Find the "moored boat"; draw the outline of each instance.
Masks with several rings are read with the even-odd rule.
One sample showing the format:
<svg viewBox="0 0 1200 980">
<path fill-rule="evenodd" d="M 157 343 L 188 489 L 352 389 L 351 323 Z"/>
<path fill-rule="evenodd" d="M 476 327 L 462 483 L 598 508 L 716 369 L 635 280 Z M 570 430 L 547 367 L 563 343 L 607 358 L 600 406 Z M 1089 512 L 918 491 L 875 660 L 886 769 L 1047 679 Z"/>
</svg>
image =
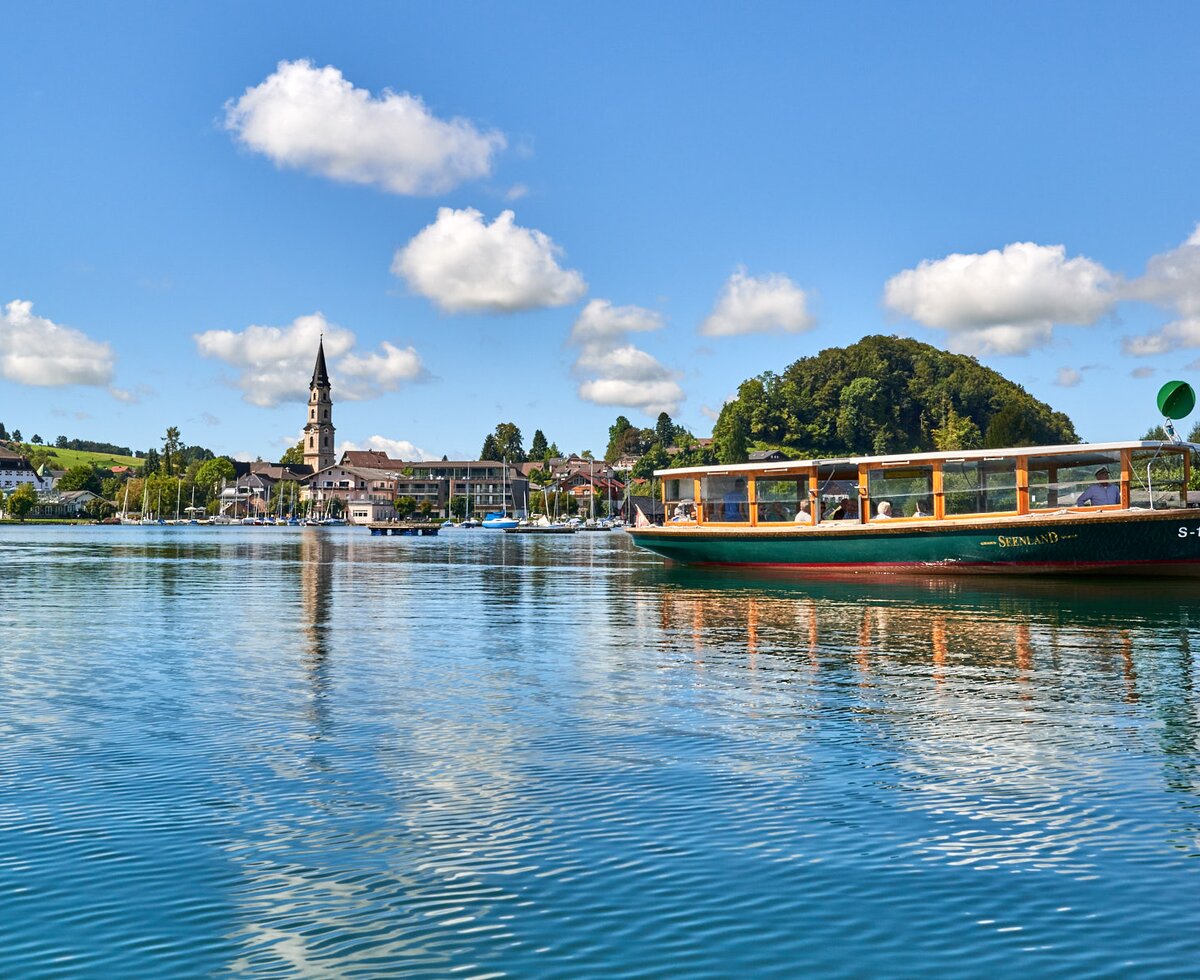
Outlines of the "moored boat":
<svg viewBox="0 0 1200 980">
<path fill-rule="evenodd" d="M 1200 575 L 1200 510 L 1187 499 L 1192 455 L 1200 446 L 1175 442 L 1130 442 L 787 461 L 655 471 L 663 483 L 664 525 L 626 528 L 637 545 L 686 564 L 779 567 L 807 574 L 882 573 L 962 573 Z"/>
</svg>

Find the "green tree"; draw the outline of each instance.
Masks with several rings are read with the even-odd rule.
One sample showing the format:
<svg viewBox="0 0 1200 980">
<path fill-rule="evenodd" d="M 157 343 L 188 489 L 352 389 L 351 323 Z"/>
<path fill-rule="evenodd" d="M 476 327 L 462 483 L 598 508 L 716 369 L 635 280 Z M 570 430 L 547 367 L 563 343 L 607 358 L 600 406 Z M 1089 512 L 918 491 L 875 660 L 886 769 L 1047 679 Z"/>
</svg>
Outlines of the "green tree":
<svg viewBox="0 0 1200 980">
<path fill-rule="evenodd" d="M 512 463 L 524 462 L 526 457 L 524 452 L 521 432 L 514 422 L 505 422 L 497 425 L 495 431 L 495 439 L 499 454 L 498 459 Z"/>
<path fill-rule="evenodd" d="M 22 522 L 37 502 L 37 493 L 31 483 L 21 483 L 8 497 L 6 507 L 9 514 Z"/>
<path fill-rule="evenodd" d="M 466 516 L 467 510 L 467 500 L 465 496 L 461 495 L 454 495 L 449 502 L 449 511 L 454 518 L 461 521 Z"/>
<path fill-rule="evenodd" d="M 31 444 L 41 445 L 43 441 L 41 436 L 35 433 L 31 439 Z"/>
<path fill-rule="evenodd" d="M 91 464 L 83 463 L 70 468 L 63 476 L 58 479 L 55 485 L 57 489 L 65 491 L 82 490 L 88 490 L 97 494 L 102 494 L 102 483 L 99 471 L 94 468 Z"/>
<path fill-rule="evenodd" d="M 429 520 L 433 510 L 433 503 L 428 498 L 424 498 L 417 506 L 417 511 L 423 520 Z"/>
<path fill-rule="evenodd" d="M 22 435 L 19 429 L 14 429 L 12 432 L 11 438 L 14 442 L 21 443 L 22 441 Z"/>
<path fill-rule="evenodd" d="M 482 460 L 498 460 L 500 455 L 500 451 L 497 443 L 494 434 L 488 434 L 485 439 L 481 449 L 479 459 Z"/>
<path fill-rule="evenodd" d="M 3 423 L 0 423 L 0 440 L 6 440 L 10 437 Z"/>
<path fill-rule="evenodd" d="M 676 428 L 669 414 L 664 411 L 659 414 L 656 422 L 655 429 L 657 440 L 665 447 L 675 446 Z"/>
<path fill-rule="evenodd" d="M 620 414 L 609 429 L 609 439 L 604 458 L 606 462 L 613 463 L 623 454 L 625 445 L 625 434 L 634 428 L 629 419 Z"/>
<path fill-rule="evenodd" d="M 147 450 L 143 459 L 142 473 L 147 475 L 159 472 L 161 462 L 159 454 L 156 449 L 152 448 Z"/>
<path fill-rule="evenodd" d="M 1038 445 L 1041 441 L 1033 421 L 1016 400 L 1006 403 L 991 419 L 987 427 L 983 442 L 984 448 L 1012 448 Z"/>
<path fill-rule="evenodd" d="M 942 424 L 931 433 L 935 448 L 942 452 L 950 451 L 980 448 L 982 439 L 978 426 L 971 419 L 960 416 L 951 405 L 947 411 Z"/>
<path fill-rule="evenodd" d="M 403 519 L 409 517 L 416 508 L 417 502 L 415 498 L 409 495 L 398 496 L 394 501 L 394 506 L 398 516 Z"/>
<path fill-rule="evenodd" d="M 661 443 L 655 442 L 646 453 L 642 455 L 634 466 L 632 472 L 633 476 L 638 479 L 648 480 L 653 479 L 653 471 L 660 469 L 667 469 L 670 459 L 665 448 Z"/>
<path fill-rule="evenodd" d="M 735 400 L 723 406 L 713 431 L 713 450 L 719 463 L 726 464 L 745 462 L 748 456 L 748 427 L 738 404 Z"/>
<path fill-rule="evenodd" d="M 530 460 L 539 461 L 543 461 L 546 459 L 549 447 L 545 436 L 541 429 L 537 429 L 534 434 L 528 455 Z"/>
<path fill-rule="evenodd" d="M 232 461 L 225 457 L 218 457 L 202 464 L 196 475 L 196 485 L 209 497 L 218 493 L 222 482 L 232 482 L 236 477 L 236 470 Z"/>
<path fill-rule="evenodd" d="M 303 438 L 296 444 L 289 448 L 283 455 L 280 461 L 282 465 L 302 465 L 304 462 L 304 447 Z"/>
<path fill-rule="evenodd" d="M 68 441 L 66 435 L 59 435 L 56 439 L 55 444 L 56 448 L 67 448 Z"/>
<path fill-rule="evenodd" d="M 163 438 L 163 459 L 165 472 L 169 477 L 175 473 L 175 465 L 181 444 L 179 427 L 169 425 Z"/>
</svg>

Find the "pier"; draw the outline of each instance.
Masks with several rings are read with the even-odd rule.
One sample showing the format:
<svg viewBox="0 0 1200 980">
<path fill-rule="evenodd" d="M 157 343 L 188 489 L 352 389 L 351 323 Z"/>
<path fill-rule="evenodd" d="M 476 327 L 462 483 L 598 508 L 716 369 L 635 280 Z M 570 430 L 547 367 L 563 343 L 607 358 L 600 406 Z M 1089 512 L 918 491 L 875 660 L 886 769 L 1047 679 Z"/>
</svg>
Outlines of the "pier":
<svg viewBox="0 0 1200 980">
<path fill-rule="evenodd" d="M 370 523 L 368 527 L 372 535 L 427 536 L 437 536 L 440 526 L 437 522 L 429 522 L 393 521 L 395 522 L 386 522 Z"/>
</svg>

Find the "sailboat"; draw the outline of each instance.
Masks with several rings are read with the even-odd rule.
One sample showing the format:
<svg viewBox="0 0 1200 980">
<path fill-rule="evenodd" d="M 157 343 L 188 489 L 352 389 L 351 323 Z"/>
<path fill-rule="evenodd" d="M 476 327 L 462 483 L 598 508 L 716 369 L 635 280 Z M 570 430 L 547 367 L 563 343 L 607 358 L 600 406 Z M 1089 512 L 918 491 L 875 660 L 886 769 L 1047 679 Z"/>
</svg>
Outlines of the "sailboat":
<svg viewBox="0 0 1200 980">
<path fill-rule="evenodd" d="M 471 483 L 470 468 L 468 465 L 467 470 L 466 495 L 467 505 L 465 518 L 458 526 L 461 528 L 476 528 L 481 526 L 481 522 L 473 516 L 471 508 Z"/>
<path fill-rule="evenodd" d="M 148 516 L 148 479 L 143 478 L 143 498 L 139 523 L 143 525 L 151 525 L 157 522 Z"/>
<path fill-rule="evenodd" d="M 515 528 L 520 524 L 517 518 L 507 516 L 507 496 L 508 492 L 506 479 L 507 473 L 507 460 L 502 463 L 502 511 L 498 513 L 489 513 L 482 522 L 482 526 L 487 529 L 500 530 L 507 530 Z"/>
</svg>

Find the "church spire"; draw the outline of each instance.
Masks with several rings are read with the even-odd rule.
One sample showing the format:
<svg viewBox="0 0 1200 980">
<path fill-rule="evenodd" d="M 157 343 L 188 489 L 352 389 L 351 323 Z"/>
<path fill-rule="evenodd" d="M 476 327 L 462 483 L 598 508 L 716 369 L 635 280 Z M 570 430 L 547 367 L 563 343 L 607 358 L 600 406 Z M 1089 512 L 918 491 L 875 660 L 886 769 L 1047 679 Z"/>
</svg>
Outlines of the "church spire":
<svg viewBox="0 0 1200 980">
<path fill-rule="evenodd" d="M 319 345 L 310 387 L 307 422 L 304 428 L 304 462 L 316 472 L 334 464 L 335 429 L 332 423 L 331 387 L 324 354 L 322 336 Z"/>
<path fill-rule="evenodd" d="M 318 344 L 319 345 L 313 375 L 310 383 L 310 387 L 329 387 L 330 383 L 326 366 L 325 357 L 323 347 L 323 334 Z"/>
</svg>

